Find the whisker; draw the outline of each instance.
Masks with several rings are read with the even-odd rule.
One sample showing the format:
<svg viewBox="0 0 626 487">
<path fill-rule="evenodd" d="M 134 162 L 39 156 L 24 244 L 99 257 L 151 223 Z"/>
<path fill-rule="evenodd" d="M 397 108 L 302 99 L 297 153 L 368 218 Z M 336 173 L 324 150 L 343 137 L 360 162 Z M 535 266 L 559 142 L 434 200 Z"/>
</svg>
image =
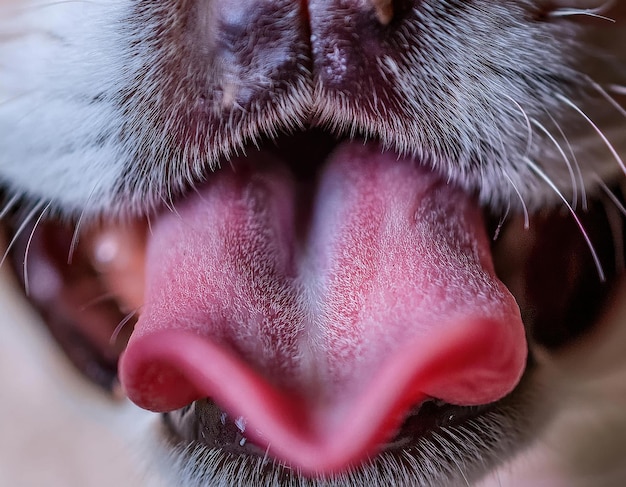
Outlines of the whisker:
<svg viewBox="0 0 626 487">
<path fill-rule="evenodd" d="M 626 208 L 624 205 L 600 177 L 596 175 L 596 181 L 600 188 L 604 191 L 607 196 L 626 218 Z"/>
<path fill-rule="evenodd" d="M 533 172 L 545 182 L 557 195 L 566 206 L 574 219 L 582 234 L 590 251 L 601 282 L 606 282 L 606 277 L 602 265 L 596 250 L 591 240 L 580 219 L 565 197 L 551 179 L 531 160 L 527 158 L 526 162 Z"/>
<path fill-rule="evenodd" d="M 517 186 L 513 181 L 507 171 L 503 171 L 504 176 L 506 177 L 521 202 L 524 216 L 524 227 L 527 231 L 530 227 L 530 221 L 529 212 L 525 201 L 522 194 Z"/>
<path fill-rule="evenodd" d="M 570 176 L 572 187 L 572 207 L 575 207 L 578 196 L 578 182 L 574 173 L 571 162 L 563 149 L 560 144 L 547 128 L 545 126 L 535 119 L 532 119 L 532 123 L 544 133 L 550 140 L 554 144 L 564 161 L 567 167 Z"/>
<path fill-rule="evenodd" d="M 608 11 L 616 4 L 615 0 L 608 0 L 598 7 L 589 9 L 573 8 L 562 8 L 556 9 L 550 12 L 549 16 L 554 17 L 579 16 L 587 16 L 615 23 L 615 19 L 603 15 L 603 13 Z"/>
<path fill-rule="evenodd" d="M 590 11 L 585 10 L 571 9 L 561 9 L 553 11 L 548 15 L 553 17 L 557 17 L 576 16 L 578 15 L 582 16 L 586 16 L 598 19 L 605 20 L 612 23 L 616 23 L 617 21 L 610 17 L 599 14 L 594 13 Z"/>
<path fill-rule="evenodd" d="M 624 206 L 616 204 L 615 196 L 610 190 L 607 194 L 607 198 L 603 198 L 602 203 L 613 239 L 615 265 L 615 269 L 619 272 L 623 272 L 626 267 L 626 255 L 624 251 L 625 247 L 624 236 Z"/>
<path fill-rule="evenodd" d="M 463 480 L 467 487 L 472 487 L 461 465 L 454 456 L 449 457 L 452 459 L 454 463 L 461 475 Z M 459 431 L 455 428 L 449 428 L 445 430 L 447 434 L 460 445 L 465 444 L 464 438 L 460 438 L 454 433 Z"/>
<path fill-rule="evenodd" d="M 626 95 L 626 86 L 622 85 L 619 85 L 613 84 L 608 87 L 611 92 L 621 95 Z"/>
<path fill-rule="evenodd" d="M 264 456 L 262 458 L 259 464 L 258 463 L 259 469 L 260 470 L 263 466 L 267 465 L 267 463 L 269 459 L 269 454 L 271 446 L 271 444 L 268 444 L 265 450 Z"/>
<path fill-rule="evenodd" d="M 568 150 L 573 162 L 573 168 L 575 169 L 580 187 L 580 196 L 583 210 L 588 210 L 588 200 L 586 190 L 586 186 L 581 168 L 572 145 L 561 125 L 554 118 L 549 112 L 548 115 L 558 131 L 567 146 Z"/>
<path fill-rule="evenodd" d="M 78 219 L 73 233 L 68 254 L 67 264 L 71 265 L 79 242 L 81 225 L 85 216 L 86 210 L 89 206 L 89 204 L 93 198 L 97 186 L 94 186 L 91 191 Z"/>
<path fill-rule="evenodd" d="M 49 209 L 52 203 L 50 201 L 46 206 L 41 212 L 35 223 L 31 232 L 28 239 L 24 254 L 23 265 L 23 271 L 24 287 L 26 296 L 29 297 L 30 295 L 30 289 L 28 271 L 28 258 L 31 245 L 33 238 L 38 226 Z"/>
<path fill-rule="evenodd" d="M 505 213 L 501 217 L 495 230 L 492 238 L 494 242 L 498 240 L 500 234 L 505 222 L 509 215 L 511 208 L 511 204 L 509 199 Z"/>
<path fill-rule="evenodd" d="M 593 88 L 601 94 L 615 109 L 625 117 L 626 117 L 626 108 L 619 104 L 615 98 L 608 93 L 600 84 L 593 80 L 589 78 L 589 81 Z M 624 88 L 624 94 L 626 94 L 626 87 L 621 87 Z"/>
<path fill-rule="evenodd" d="M 88 301 L 79 308 L 81 312 L 86 310 L 91 307 L 108 301 L 116 299 L 116 294 L 112 292 L 107 292 L 99 296 Z"/>
<path fill-rule="evenodd" d="M 14 246 L 22 232 L 24 231 L 30 222 L 41 209 L 44 204 L 44 201 L 39 201 L 31 210 L 22 222 L 13 236 L 2 257 L 0 261 L 0 268 L 2 267 L 6 260 L 13 246 Z"/>
<path fill-rule="evenodd" d="M 126 315 L 115 328 L 109 341 L 110 345 L 114 345 L 118 339 L 119 335 L 125 326 L 139 311 L 141 308 L 141 306 L 136 308 Z"/>
<path fill-rule="evenodd" d="M 619 198 L 597 174 L 595 174 L 595 181 L 619 213 L 616 216 L 614 212 L 609 212 L 608 201 L 604 205 L 605 209 L 613 237 L 615 252 L 616 268 L 622 272 L 626 267 L 626 256 L 624 252 L 625 245 L 624 238 L 624 219 L 626 216 L 626 207 Z"/>
<path fill-rule="evenodd" d="M 146 217 L 148 229 L 151 236 L 154 236 L 152 223 L 150 215 L 147 215 Z"/>
<path fill-rule="evenodd" d="M 557 94 L 557 97 L 573 109 L 578 113 L 587 121 L 600 137 L 615 159 L 624 173 L 626 174 L 626 165 L 615 148 L 602 131 L 593 121 L 588 115 L 570 100 L 561 94 Z"/>
<path fill-rule="evenodd" d="M 527 128 L 527 145 L 525 157 L 529 155 L 531 151 L 533 139 L 533 134 L 532 125 L 529 117 L 527 113 L 524 109 L 515 99 L 508 95 L 505 96 L 510 99 L 509 100 L 514 103 L 521 113 L 525 120 Z"/>
<path fill-rule="evenodd" d="M 453 458 L 453 461 L 455 465 L 459 471 L 463 479 L 463 480 L 467 486 L 467 487 L 471 487 L 471 485 L 468 479 L 461 466 L 457 460 Z"/>
<path fill-rule="evenodd" d="M 171 213 L 175 214 L 178 218 L 182 220 L 182 218 L 171 199 L 168 202 L 162 195 L 161 200 L 165 206 Z"/>
<path fill-rule="evenodd" d="M 4 219 L 6 216 L 11 210 L 13 208 L 20 198 L 21 197 L 17 194 L 16 194 L 12 197 L 11 197 L 4 207 L 0 213 L 0 220 Z"/>
</svg>

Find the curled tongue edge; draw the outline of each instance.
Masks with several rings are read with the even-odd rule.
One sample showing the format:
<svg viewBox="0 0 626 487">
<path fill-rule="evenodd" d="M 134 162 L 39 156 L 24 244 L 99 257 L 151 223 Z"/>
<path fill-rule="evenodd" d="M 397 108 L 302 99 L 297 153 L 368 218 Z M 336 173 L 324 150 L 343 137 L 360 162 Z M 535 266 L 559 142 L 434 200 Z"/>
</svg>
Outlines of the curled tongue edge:
<svg viewBox="0 0 626 487">
<path fill-rule="evenodd" d="M 177 214 L 165 214 L 155 223 L 148 247 L 145 307 L 120 364 L 120 379 L 130 398 L 142 407 L 156 411 L 173 411 L 199 398 L 210 397 L 232 416 L 246 418 L 245 434 L 270 451 L 270 455 L 309 474 L 338 472 L 365 460 L 393 436 L 409 409 L 431 396 L 459 405 L 485 404 L 501 399 L 515 387 L 524 370 L 526 355 L 525 333 L 515 300 L 495 277 L 480 212 L 471 199 L 426 170 L 370 145 L 347 143 L 331 158 L 317 190 L 310 228 L 306 237 L 296 236 L 296 186 L 281 167 L 262 155 L 235 164 L 236 171 L 218 171 L 204 190 L 177 205 Z"/>
</svg>

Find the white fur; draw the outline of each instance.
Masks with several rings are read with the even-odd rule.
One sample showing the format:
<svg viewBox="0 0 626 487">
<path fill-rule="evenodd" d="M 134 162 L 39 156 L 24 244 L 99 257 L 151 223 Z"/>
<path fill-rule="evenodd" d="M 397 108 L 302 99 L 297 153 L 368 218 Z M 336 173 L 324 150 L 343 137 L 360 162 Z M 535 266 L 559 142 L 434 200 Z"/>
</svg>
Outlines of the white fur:
<svg viewBox="0 0 626 487">
<path fill-rule="evenodd" d="M 96 0 L 85 2 L 61 2 L 52 4 L 46 0 L 28 0 L 0 7 L 0 135 L 0 178 L 18 191 L 38 199 L 56 199 L 68 209 L 80 210 L 91 200 L 104 207 L 111 203 L 111 190 L 123 166 L 124 152 L 115 139 L 121 128 L 121 118 L 110 101 L 90 103 L 93 98 L 115 92 L 125 80 L 119 78 L 123 72 L 120 51 L 124 48 L 123 32 L 118 30 L 132 3 L 127 0 Z M 100 134 L 108 134 L 101 146 L 93 142 Z"/>
</svg>

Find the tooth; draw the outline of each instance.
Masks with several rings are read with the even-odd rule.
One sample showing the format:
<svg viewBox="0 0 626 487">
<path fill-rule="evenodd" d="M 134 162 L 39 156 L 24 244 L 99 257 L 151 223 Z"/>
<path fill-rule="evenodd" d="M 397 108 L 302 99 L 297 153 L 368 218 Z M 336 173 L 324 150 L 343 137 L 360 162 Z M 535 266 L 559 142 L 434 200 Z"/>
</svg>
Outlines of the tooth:
<svg viewBox="0 0 626 487">
<path fill-rule="evenodd" d="M 243 417 L 239 417 L 235 420 L 235 424 L 241 433 L 244 433 L 246 428 L 246 421 Z"/>
<path fill-rule="evenodd" d="M 388 25 L 393 18 L 394 14 L 393 0 L 371 0 L 372 4 L 374 8 L 376 17 L 382 25 Z"/>
</svg>

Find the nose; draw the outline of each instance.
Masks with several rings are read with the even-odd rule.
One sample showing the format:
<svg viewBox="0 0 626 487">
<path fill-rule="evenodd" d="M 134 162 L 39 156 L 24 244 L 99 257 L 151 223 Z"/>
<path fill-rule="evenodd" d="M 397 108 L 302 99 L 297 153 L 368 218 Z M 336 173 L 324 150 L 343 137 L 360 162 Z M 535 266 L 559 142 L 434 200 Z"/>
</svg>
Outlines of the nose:
<svg viewBox="0 0 626 487">
<path fill-rule="evenodd" d="M 359 91 L 354 91 L 355 88 L 368 88 L 368 94 L 372 93 L 371 89 L 375 87 L 381 88 L 389 83 L 381 75 L 381 60 L 389 56 L 396 57 L 398 52 L 407 51 L 398 49 L 398 35 L 412 24 L 407 4 L 391 0 L 330 0 L 310 0 L 307 4 L 310 28 L 311 55 L 315 82 L 327 90 L 341 90 L 352 95 L 358 95 Z"/>
<path fill-rule="evenodd" d="M 421 51 L 418 27 L 422 22 L 423 12 L 419 15 L 413 7 L 415 1 L 405 0 L 310 0 L 307 5 L 309 18 L 311 63 L 314 99 L 313 103 L 316 119 L 325 121 L 330 120 L 337 125 L 346 121 L 365 133 L 390 133 L 383 127 L 388 127 L 389 120 L 413 119 L 407 95 L 413 88 L 406 82 L 409 65 L 415 62 L 415 53 Z M 407 127 L 394 127 L 393 132 L 401 135 L 407 132 Z M 408 44 L 410 38 L 413 45 Z"/>
<path fill-rule="evenodd" d="M 163 22 L 172 33 L 172 39 L 181 45 L 172 45 L 168 52 L 172 53 L 170 75 L 179 77 L 198 98 L 197 108 L 206 110 L 211 115 L 234 113 L 240 110 L 250 112 L 267 106 L 283 96 L 295 96 L 294 88 L 310 85 L 310 42 L 306 10 L 303 3 L 291 0 L 236 0 L 202 1 L 196 0 L 191 2 L 192 8 L 182 8 L 173 16 Z M 189 79 L 195 81 L 189 87 Z M 176 20 L 176 25 L 172 25 L 172 19 Z"/>
<path fill-rule="evenodd" d="M 176 84 L 172 81 L 172 96 L 181 95 L 180 86 L 196 95 L 195 111 L 222 119 L 235 116 L 231 122 L 239 122 L 239 110 L 249 114 L 263 110 L 278 110 L 278 105 L 289 103 L 293 118 L 299 118 L 303 112 L 321 112 L 330 98 L 341 98 L 345 108 L 372 105 L 372 99 L 381 99 L 370 111 L 388 103 L 394 91 L 392 71 L 383 65 L 396 66 L 401 62 L 397 53 L 403 53 L 401 30 L 413 22 L 404 22 L 411 11 L 409 3 L 390 0 L 221 0 L 187 2 L 192 8 L 178 7 L 174 14 L 167 8 L 159 10 L 161 28 L 156 31 L 154 43 L 168 45 L 168 49 L 159 49 L 165 59 L 160 61 L 168 75 L 179 80 Z"/>
</svg>

